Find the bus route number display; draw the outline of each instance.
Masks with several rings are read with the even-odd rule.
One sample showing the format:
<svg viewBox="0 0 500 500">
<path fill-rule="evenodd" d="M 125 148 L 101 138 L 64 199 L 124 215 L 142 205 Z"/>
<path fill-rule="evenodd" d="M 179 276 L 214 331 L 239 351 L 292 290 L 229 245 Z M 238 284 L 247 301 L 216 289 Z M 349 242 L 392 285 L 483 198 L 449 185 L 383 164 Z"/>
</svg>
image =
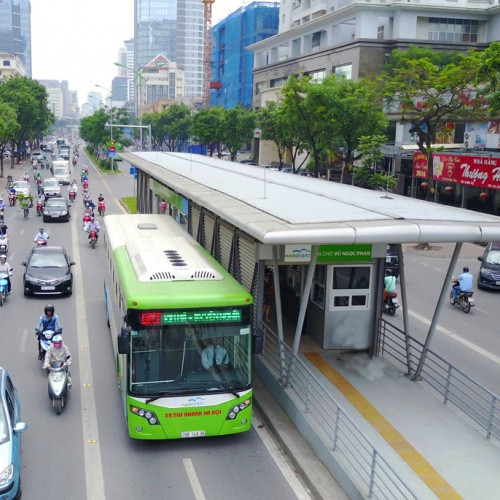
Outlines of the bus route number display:
<svg viewBox="0 0 500 500">
<path fill-rule="evenodd" d="M 210 310 L 163 312 L 162 315 L 162 324 L 166 325 L 185 324 L 210 323 L 218 323 L 241 322 L 242 318 L 242 311 L 239 309 L 233 309 L 231 310 Z"/>
</svg>

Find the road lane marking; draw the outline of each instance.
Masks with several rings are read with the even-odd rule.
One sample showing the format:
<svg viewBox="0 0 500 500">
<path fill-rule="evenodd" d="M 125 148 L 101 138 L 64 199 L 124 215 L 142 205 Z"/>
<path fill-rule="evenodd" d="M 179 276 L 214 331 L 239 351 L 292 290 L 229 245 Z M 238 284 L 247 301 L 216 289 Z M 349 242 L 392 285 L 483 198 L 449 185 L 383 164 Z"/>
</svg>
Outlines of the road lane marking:
<svg viewBox="0 0 500 500">
<path fill-rule="evenodd" d="M 460 343 L 489 359 L 500 366 L 500 358 L 476 345 L 462 337 L 438 325 L 435 329 Z M 420 321 L 428 326 L 431 324 L 431 321 L 424 317 L 413 311 L 409 310 L 409 315 Z"/>
<path fill-rule="evenodd" d="M 194 494 L 196 500 L 205 500 L 205 496 L 203 492 L 191 460 L 186 458 L 187 459 L 183 459 L 183 463 Z"/>
<path fill-rule="evenodd" d="M 78 365 L 80 381 L 81 412 L 86 486 L 86 497 L 98 500 L 105 499 L 105 494 L 101 454 L 99 441 L 95 399 L 93 390 L 89 390 L 86 385 L 91 383 L 94 387 L 89 348 L 79 348 L 79 361 Z M 74 271 L 73 291 L 77 297 L 84 297 L 82 270 L 76 224 L 76 217 L 71 217 L 72 251 L 74 261 L 80 263 L 80 266 L 75 266 Z M 76 323 L 78 346 L 89 346 L 88 330 L 86 318 L 86 300 L 75 300 L 76 317 L 80 319 Z"/>
<path fill-rule="evenodd" d="M 20 345 L 20 352 L 23 353 L 26 351 L 26 346 L 28 335 L 28 329 L 24 329 L 22 335 Z"/>
<path fill-rule="evenodd" d="M 263 426 L 255 411 L 255 406 L 252 418 L 252 424 L 259 437 L 280 470 L 289 485 L 299 500 L 310 500 L 311 496 L 307 492 L 286 460 L 282 452 L 268 432 L 267 428 Z"/>
</svg>

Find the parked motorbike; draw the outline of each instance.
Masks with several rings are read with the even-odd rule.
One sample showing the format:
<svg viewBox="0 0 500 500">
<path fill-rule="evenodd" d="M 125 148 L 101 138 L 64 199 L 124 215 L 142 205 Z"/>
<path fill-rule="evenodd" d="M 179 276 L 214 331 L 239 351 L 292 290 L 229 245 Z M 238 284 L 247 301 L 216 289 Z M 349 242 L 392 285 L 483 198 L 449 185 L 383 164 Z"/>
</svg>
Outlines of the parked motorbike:
<svg viewBox="0 0 500 500">
<path fill-rule="evenodd" d="M 105 212 L 105 205 L 104 201 L 99 201 L 98 204 L 98 211 L 99 215 L 104 216 Z"/>
<path fill-rule="evenodd" d="M 45 356 L 46 352 L 48 349 L 52 342 L 52 338 L 56 332 L 52 330 L 45 330 L 42 332 L 36 331 L 38 338 L 38 342 L 39 358 L 43 363 Z"/>
<path fill-rule="evenodd" d="M 1 234 L 0 237 L 0 254 L 7 254 L 7 253 L 9 249 L 9 243 L 8 236 L 3 234 Z"/>
<path fill-rule="evenodd" d="M 4 306 L 3 305 L 8 295 L 8 274 L 6 273 L 0 273 L 0 306 Z"/>
<path fill-rule="evenodd" d="M 400 306 L 398 300 L 396 291 L 391 293 L 388 293 L 386 298 L 383 301 L 382 312 L 385 313 L 392 315 L 395 315 L 396 309 Z"/>
<path fill-rule="evenodd" d="M 40 216 L 44 213 L 43 212 L 44 205 L 42 201 L 37 201 L 37 207 L 36 205 L 37 215 Z"/>
<path fill-rule="evenodd" d="M 54 409 L 57 415 L 61 414 L 65 405 L 66 405 L 70 387 L 68 383 L 69 381 L 69 370 L 67 364 L 62 362 L 52 361 L 48 376 L 48 394 Z"/>
<path fill-rule="evenodd" d="M 450 302 L 451 304 L 461 308 L 465 313 L 469 313 L 471 308 L 475 306 L 475 301 L 473 297 L 473 292 L 469 292 L 459 291 L 458 298 L 454 299 L 453 289 L 450 293 Z M 451 284 L 455 285 L 457 283 L 457 279 L 453 279 Z"/>
<path fill-rule="evenodd" d="M 97 243 L 97 231 L 95 230 L 91 230 L 89 234 L 90 234 L 89 239 L 89 243 L 92 249 L 95 249 L 95 247 Z"/>
</svg>

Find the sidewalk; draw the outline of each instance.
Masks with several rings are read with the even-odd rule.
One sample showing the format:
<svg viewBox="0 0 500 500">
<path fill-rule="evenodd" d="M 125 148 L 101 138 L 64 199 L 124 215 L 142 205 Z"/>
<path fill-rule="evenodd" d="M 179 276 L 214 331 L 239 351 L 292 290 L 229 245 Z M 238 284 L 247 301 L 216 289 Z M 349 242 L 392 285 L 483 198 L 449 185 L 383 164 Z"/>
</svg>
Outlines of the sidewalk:
<svg viewBox="0 0 500 500">
<path fill-rule="evenodd" d="M 494 439 L 487 440 L 483 430 L 476 428 L 474 423 L 452 406 L 445 405 L 435 396 L 424 382 L 413 382 L 385 358 L 372 359 L 365 354 L 344 354 L 338 351 L 322 350 L 306 335 L 301 338 L 300 350 L 301 358 L 349 415 L 416 494 L 418 498 L 459 498 L 488 500 L 499 498 L 500 486 L 500 443 Z M 304 420 L 303 409 L 293 402 L 293 398 L 287 398 L 285 413 L 297 427 L 297 432 L 305 438 L 318 457 L 333 453 L 321 441 L 321 428 L 306 428 L 303 424 Z M 273 397 L 283 403 L 286 395 L 262 361 L 255 364 L 264 384 L 270 387 Z M 353 491 L 354 480 L 346 482 L 324 459 L 325 464 L 351 498 L 355 496 L 363 497 L 358 488 L 356 495 Z M 320 498 L 337 498 L 334 496 L 324 496 L 324 490 L 317 492 Z M 312 483 L 319 481 L 314 475 L 307 480 Z M 257 406 L 261 397 L 258 390 L 255 396 Z M 303 475 L 308 475 L 308 470 L 302 466 Z M 274 423 L 273 429 L 283 425 Z M 278 420 L 273 415 L 267 420 Z M 290 447 L 290 454 L 295 451 Z"/>
</svg>

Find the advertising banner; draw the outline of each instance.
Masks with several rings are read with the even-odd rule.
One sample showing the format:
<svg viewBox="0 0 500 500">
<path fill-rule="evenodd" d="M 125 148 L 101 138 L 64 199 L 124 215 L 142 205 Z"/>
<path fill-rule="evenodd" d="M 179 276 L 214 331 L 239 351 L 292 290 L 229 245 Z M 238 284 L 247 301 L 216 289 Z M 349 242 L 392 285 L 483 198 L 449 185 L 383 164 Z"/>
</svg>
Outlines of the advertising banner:
<svg viewBox="0 0 500 500">
<path fill-rule="evenodd" d="M 435 153 L 433 155 L 433 178 L 439 181 L 450 182 L 482 188 L 500 189 L 500 158 L 491 158 L 484 156 L 469 156 Z"/>
<path fill-rule="evenodd" d="M 423 152 L 418 151 L 413 154 L 413 174 L 412 172 L 413 177 L 422 178 L 428 178 L 428 172 L 427 157 Z"/>
</svg>

